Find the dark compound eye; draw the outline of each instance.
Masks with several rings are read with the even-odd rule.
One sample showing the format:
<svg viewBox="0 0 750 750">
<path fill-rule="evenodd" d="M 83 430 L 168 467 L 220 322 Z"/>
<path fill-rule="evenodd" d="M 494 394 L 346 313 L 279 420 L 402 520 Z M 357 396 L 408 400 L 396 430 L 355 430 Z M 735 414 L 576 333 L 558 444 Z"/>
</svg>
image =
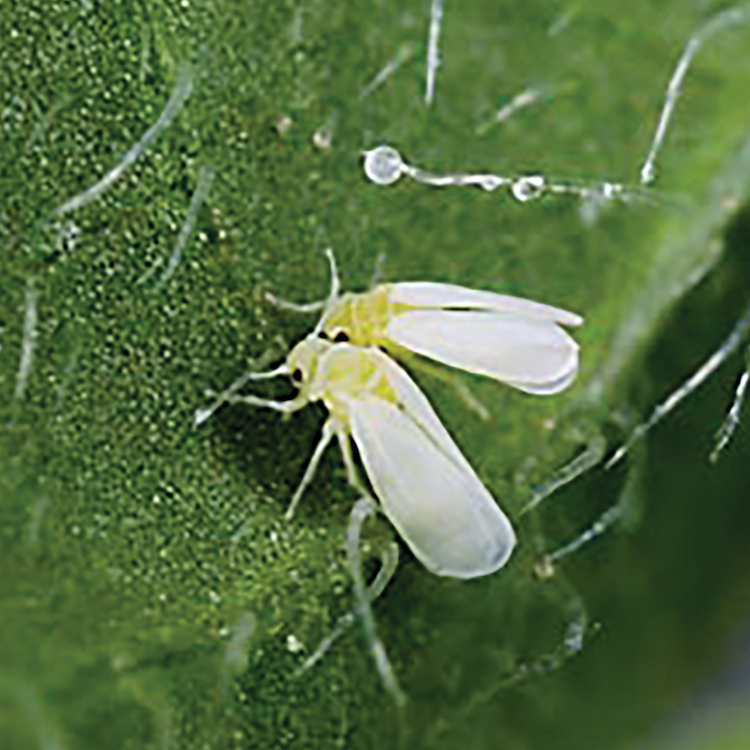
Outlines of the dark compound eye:
<svg viewBox="0 0 750 750">
<path fill-rule="evenodd" d="M 296 368 L 291 374 L 291 378 L 294 382 L 298 383 L 302 382 L 303 376 L 303 374 L 300 368 Z"/>
<path fill-rule="evenodd" d="M 328 340 L 329 337 L 325 331 L 321 331 L 318 333 L 318 337 L 322 339 Z"/>
<path fill-rule="evenodd" d="M 338 343 L 349 342 L 349 336 L 343 331 L 339 331 L 334 335 L 333 341 Z"/>
</svg>

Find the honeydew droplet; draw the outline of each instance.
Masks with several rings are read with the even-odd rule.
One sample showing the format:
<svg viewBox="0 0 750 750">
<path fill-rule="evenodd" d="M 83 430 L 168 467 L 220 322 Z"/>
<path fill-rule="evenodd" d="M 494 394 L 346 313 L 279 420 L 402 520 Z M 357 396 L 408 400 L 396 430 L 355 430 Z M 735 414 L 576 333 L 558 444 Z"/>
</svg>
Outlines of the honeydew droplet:
<svg viewBox="0 0 750 750">
<path fill-rule="evenodd" d="M 405 169 L 404 163 L 398 151 L 388 146 L 380 146 L 372 150 L 363 152 L 364 160 L 363 168 L 367 177 L 373 182 L 380 185 L 390 185 L 399 179 Z"/>
<path fill-rule="evenodd" d="M 519 178 L 514 182 L 511 188 L 513 196 L 519 201 L 524 202 L 534 199 L 540 196 L 544 191 L 546 184 L 544 177 L 540 175 L 532 175 Z"/>
</svg>

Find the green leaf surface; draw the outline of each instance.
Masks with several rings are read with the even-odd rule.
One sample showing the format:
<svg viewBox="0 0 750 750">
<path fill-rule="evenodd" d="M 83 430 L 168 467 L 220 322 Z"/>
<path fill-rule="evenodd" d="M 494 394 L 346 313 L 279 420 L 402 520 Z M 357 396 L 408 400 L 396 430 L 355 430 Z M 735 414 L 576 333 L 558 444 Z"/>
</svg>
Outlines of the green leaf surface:
<svg viewBox="0 0 750 750">
<path fill-rule="evenodd" d="M 747 602 L 747 471 L 742 434 L 716 469 L 706 459 L 740 365 L 715 381 L 617 470 L 591 472 L 530 513 L 520 513 L 540 484 L 597 438 L 616 446 L 643 412 L 686 378 L 722 340 L 746 303 L 748 220 L 741 210 L 750 185 L 749 25 L 730 26 L 708 39 L 687 76 L 649 201 L 594 204 L 566 195 L 519 202 L 507 191 L 429 187 L 405 178 L 390 187 L 375 186 L 362 175 L 361 151 L 388 142 L 410 163 L 432 172 L 542 173 L 559 182 L 636 184 L 673 68 L 689 36 L 726 6 L 708 2 L 446 2 L 435 101 L 424 105 L 428 3 L 194 0 L 156 0 L 30 4 L 24 0 L 0 12 L 0 264 L 0 744 L 5 748 L 330 748 L 612 748 L 625 746 L 689 688 Z M 295 670 L 354 602 L 341 544 L 353 502 L 339 455 L 330 449 L 291 524 L 281 517 L 319 435 L 325 410 L 314 404 L 285 422 L 267 411 L 227 406 L 197 430 L 190 424 L 207 388 L 219 390 L 259 361 L 278 362 L 316 319 L 271 308 L 264 292 L 303 302 L 326 296 L 329 280 L 323 249 L 333 247 L 347 290 L 365 290 L 378 272 L 382 279 L 444 281 L 538 300 L 580 313 L 581 372 L 575 385 L 559 397 L 533 397 L 469 376 L 460 376 L 491 413 L 483 422 L 440 379 L 414 374 L 458 444 L 516 526 L 520 543 L 506 569 L 469 583 L 439 578 L 425 571 L 402 544 L 400 569 L 374 608 L 380 633 L 409 704 L 396 710 L 355 627 L 333 645 L 322 661 L 296 678 Z M 563 561 L 549 578 L 538 576 L 541 555 L 574 538 L 619 498 L 626 488 L 632 534 L 614 533 Z M 114 169 L 156 121 L 175 90 L 185 101 L 144 152 L 100 197 L 74 210 L 53 212 Z M 377 547 L 396 533 L 380 518 L 366 526 L 366 574 L 374 573 Z M 489 127 L 493 114 L 528 87 L 541 92 L 540 101 Z M 565 647 L 565 633 L 583 602 L 584 652 Z M 171 278 L 160 282 L 188 218 L 195 220 Z M 360 94 L 402 49 L 414 51 L 381 85 Z M 281 399 L 292 394 L 288 384 L 273 381 L 257 391 Z M 214 171 L 205 201 L 192 200 L 204 169 Z"/>
</svg>

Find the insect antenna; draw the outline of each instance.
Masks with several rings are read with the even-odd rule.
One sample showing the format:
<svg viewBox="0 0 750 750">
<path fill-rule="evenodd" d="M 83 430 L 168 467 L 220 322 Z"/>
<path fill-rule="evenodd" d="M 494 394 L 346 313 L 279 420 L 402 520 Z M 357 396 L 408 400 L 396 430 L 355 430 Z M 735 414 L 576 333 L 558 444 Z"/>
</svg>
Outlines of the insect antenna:
<svg viewBox="0 0 750 750">
<path fill-rule="evenodd" d="M 331 247 L 325 249 L 325 254 L 329 262 L 331 274 L 331 286 L 329 295 L 323 304 L 323 312 L 314 329 L 311 335 L 316 335 L 321 332 L 327 314 L 340 295 L 340 280 L 334 255 Z"/>
<path fill-rule="evenodd" d="M 234 381 L 229 387 L 216 396 L 214 403 L 210 406 L 205 408 L 197 409 L 194 415 L 193 426 L 197 427 L 209 418 L 225 403 L 231 400 L 236 395 L 237 391 L 250 381 L 266 379 L 271 379 L 280 376 L 289 374 L 289 367 L 287 362 L 285 362 L 272 370 L 263 372 L 247 372 Z M 214 395 L 214 391 L 207 391 L 207 395 Z"/>
</svg>

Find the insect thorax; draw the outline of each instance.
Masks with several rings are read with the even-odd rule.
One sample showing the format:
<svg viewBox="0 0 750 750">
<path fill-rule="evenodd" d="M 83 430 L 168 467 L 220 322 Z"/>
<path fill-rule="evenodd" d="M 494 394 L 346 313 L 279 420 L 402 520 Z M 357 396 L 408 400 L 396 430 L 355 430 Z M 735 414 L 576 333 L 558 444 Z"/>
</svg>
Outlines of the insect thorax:
<svg viewBox="0 0 750 750">
<path fill-rule="evenodd" d="M 348 342 L 357 346 L 370 346 L 385 344 L 385 332 L 390 312 L 387 285 L 381 285 L 366 293 L 345 293 L 339 297 L 325 314 L 323 329 L 330 339 L 335 339 L 336 335 L 344 332 L 348 338 Z"/>
<path fill-rule="evenodd" d="M 313 398 L 321 398 L 331 413 L 346 421 L 350 402 L 371 395 L 392 403 L 396 402 L 397 398 L 388 381 L 387 374 L 381 359 L 387 356 L 377 349 L 340 344 L 331 346 L 320 362 L 313 387 L 314 393 Z"/>
</svg>

